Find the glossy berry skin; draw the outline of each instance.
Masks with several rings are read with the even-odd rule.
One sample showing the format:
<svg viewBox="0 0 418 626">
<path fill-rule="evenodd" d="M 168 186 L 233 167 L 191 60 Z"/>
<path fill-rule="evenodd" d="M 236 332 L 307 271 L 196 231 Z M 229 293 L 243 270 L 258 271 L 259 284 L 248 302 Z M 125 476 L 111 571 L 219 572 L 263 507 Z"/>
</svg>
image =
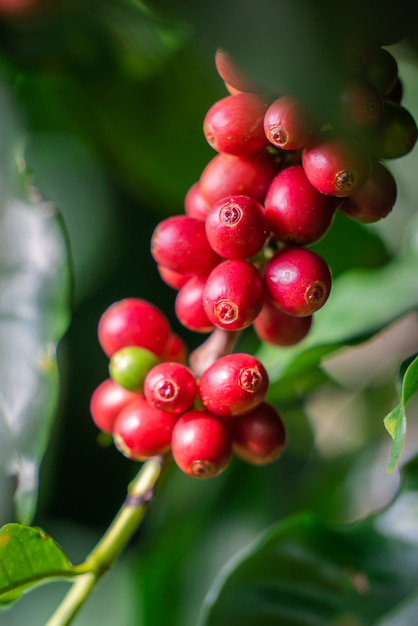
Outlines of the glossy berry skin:
<svg viewBox="0 0 418 626">
<path fill-rule="evenodd" d="M 194 276 L 180 289 L 176 297 L 175 304 L 175 312 L 178 319 L 184 327 L 195 332 L 208 333 L 212 331 L 214 327 L 213 323 L 209 319 L 203 305 L 203 295 L 206 285 L 206 279 Z"/>
<path fill-rule="evenodd" d="M 184 203 L 184 208 L 185 214 L 201 221 L 205 221 L 210 207 L 205 200 L 201 194 L 199 182 L 195 182 L 188 190 L 185 196 Z"/>
<path fill-rule="evenodd" d="M 162 410 L 168 411 L 179 415 L 192 407 L 197 395 L 198 389 L 195 377 L 190 369 L 184 365 L 177 363 L 168 361 L 157 365 L 149 371 L 145 379 L 144 386 L 144 394 L 149 403 Z"/>
<path fill-rule="evenodd" d="M 200 220 L 184 215 L 177 215 L 168 218 L 159 223 L 153 233 L 151 241 L 151 252 L 156 263 L 178 273 L 198 273 L 203 276 L 208 274 L 219 261 L 219 257 L 213 250 L 207 240 L 204 223 Z"/>
<path fill-rule="evenodd" d="M 271 183 L 265 199 L 265 215 L 269 228 L 278 240 L 284 243 L 303 245 L 308 245 L 317 241 L 325 235 L 332 223 L 336 208 L 340 200 L 336 198 L 319 192 L 309 181 L 301 165 L 294 165 L 284 169 L 275 176 Z"/>
<path fill-rule="evenodd" d="M 212 478 L 220 474 L 229 465 L 232 455 L 232 439 L 228 429 L 221 419 L 202 409 L 196 409 L 187 412 L 180 416 L 173 430 L 171 444 L 173 458 L 180 469 L 190 476 L 202 479 Z"/>
<path fill-rule="evenodd" d="M 138 397 L 138 394 L 128 390 L 118 384 L 110 378 L 108 378 L 98 385 L 91 396 L 90 403 L 90 413 L 94 423 L 102 432 L 112 434 L 114 424 L 120 412 L 129 404 Z"/>
<path fill-rule="evenodd" d="M 199 392 L 202 403 L 210 412 L 223 417 L 233 417 L 245 414 L 257 406 L 264 400 L 269 384 L 267 372 L 261 362 L 251 355 L 243 353 L 233 353 L 217 359 L 202 375 L 199 384 Z"/>
<path fill-rule="evenodd" d="M 213 325 L 226 330 L 240 330 L 250 325 L 260 312 L 263 303 L 264 293 L 264 286 L 259 271 L 250 263 L 243 260 L 228 260 L 219 264 L 208 276 L 203 293 L 203 306 L 208 318 Z"/>
<path fill-rule="evenodd" d="M 328 265 L 322 257 L 308 248 L 288 247 L 275 253 L 267 265 L 265 275 L 265 284 L 268 295 L 274 304 L 283 311 L 291 315 L 302 316 L 311 315 L 322 307 L 328 298 L 331 288 L 331 273 Z"/>
<path fill-rule="evenodd" d="M 226 198 L 216 202 L 208 213 L 205 225 L 207 237 L 212 248 L 222 257 L 229 259 L 244 259 L 254 256 L 263 248 L 268 234 L 268 230 L 263 207 L 260 203 L 250 197 L 241 195 Z"/>
<path fill-rule="evenodd" d="M 344 197 L 350 195 L 367 180 L 370 170 L 370 156 L 363 146 L 353 140 L 339 137 L 332 134 L 325 133 L 319 135 L 304 148 L 302 154 L 302 164 L 306 175 L 311 184 L 321 193 L 338 197 Z"/>
<path fill-rule="evenodd" d="M 98 326 L 98 337 L 100 345 L 109 358 L 119 349 L 129 346 L 139 346 L 151 351 L 157 356 L 161 356 L 165 351 L 171 330 L 168 320 L 158 308 L 145 300 L 134 298 L 127 298 L 111 304 L 101 316 Z"/>
<path fill-rule="evenodd" d="M 305 108 L 299 101 L 292 97 L 286 96 L 281 96 L 270 105 L 265 114 L 264 121 L 264 128 L 265 134 L 270 143 L 279 148 L 286 150 L 295 150 L 303 147 L 308 141 L 313 130 L 313 123 Z"/>
<path fill-rule="evenodd" d="M 289 346 L 294 345 L 306 337 L 312 325 L 312 315 L 299 317 L 285 313 L 279 309 L 271 302 L 269 298 L 265 298 L 262 310 L 253 323 L 253 327 L 256 334 L 260 340 L 273 345 L 282 346 Z"/>
<path fill-rule="evenodd" d="M 233 441 L 233 451 L 240 458 L 248 463 L 256 465 L 264 465 L 277 459 L 281 454 L 285 446 L 286 440 L 286 431 L 281 417 L 277 410 L 270 404 L 266 402 L 262 402 L 261 404 L 250 412 L 233 420 L 230 420 L 229 425 Z"/>
<path fill-rule="evenodd" d="M 112 379 L 120 385 L 125 388 L 132 391 L 142 391 L 145 377 L 150 369 L 159 363 L 159 359 L 150 351 L 138 346 L 127 346 L 119 350 L 112 355 L 109 364 L 109 372 Z"/>
<path fill-rule="evenodd" d="M 365 184 L 360 187 L 356 192 L 344 200 L 340 206 L 341 211 L 356 221 L 363 223 L 373 223 L 387 216 L 392 209 L 396 201 L 397 195 L 397 188 L 395 179 L 388 169 L 381 162 L 375 161 L 372 167 L 371 173 Z"/>
<path fill-rule="evenodd" d="M 211 160 L 202 171 L 200 179 L 200 190 L 205 201 L 211 206 L 216 202 L 224 198 L 237 195 L 244 195 L 249 196 L 262 203 L 264 199 L 269 185 L 276 172 L 276 165 L 274 160 L 267 152 L 248 157 L 219 153 Z"/>
<path fill-rule="evenodd" d="M 167 453 L 170 449 L 172 432 L 177 420 L 177 415 L 159 409 L 149 404 L 143 396 L 139 396 L 136 400 L 128 405 L 119 415 L 114 425 L 113 434 L 114 443 L 120 452 L 130 459 L 141 461 L 153 456 Z"/>
<path fill-rule="evenodd" d="M 268 103 L 264 97 L 254 93 L 239 93 L 235 95 L 230 95 L 214 103 L 206 113 L 203 124 L 203 129 L 205 137 L 211 147 L 218 152 L 248 156 L 265 148 L 268 144 L 264 131 L 263 122 Z"/>
</svg>

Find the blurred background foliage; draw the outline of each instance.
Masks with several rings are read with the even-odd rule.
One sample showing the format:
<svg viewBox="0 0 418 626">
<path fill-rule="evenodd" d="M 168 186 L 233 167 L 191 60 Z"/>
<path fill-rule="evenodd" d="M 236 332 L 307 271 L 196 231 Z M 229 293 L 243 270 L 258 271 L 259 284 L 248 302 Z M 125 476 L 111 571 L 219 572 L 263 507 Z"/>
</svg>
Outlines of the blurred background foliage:
<svg viewBox="0 0 418 626">
<path fill-rule="evenodd" d="M 61 373 L 61 400 L 48 451 L 42 464 L 39 503 L 35 521 L 59 541 L 73 562 L 81 562 L 123 501 L 127 483 L 137 469 L 99 436 L 89 416 L 89 398 L 96 385 L 107 376 L 107 360 L 98 346 L 96 331 L 99 316 L 112 301 L 128 296 L 140 296 L 160 306 L 192 349 L 204 339 L 182 329 L 173 314 L 174 292 L 161 282 L 149 251 L 150 235 L 160 219 L 183 211 L 183 197 L 213 154 L 202 135 L 202 120 L 211 103 L 227 94 L 212 61 L 219 44 L 233 52 L 248 72 L 261 80 L 301 93 L 315 107 L 329 107 L 340 80 L 339 66 L 342 38 L 360 39 L 371 34 L 394 51 L 404 83 L 405 105 L 418 119 L 417 10 L 404 1 L 379 3 L 353 1 L 341 12 L 328 0 L 313 3 L 278 0 L 193 2 L 154 0 L 146 6 L 132 0 L 42 0 L 0 1 L 0 89 L 10 101 L 16 130 L 10 142 L 25 142 L 27 163 L 43 196 L 60 207 L 68 230 L 74 273 L 72 322 L 59 350 Z M 386 474 L 390 444 L 381 420 L 397 401 L 394 379 L 401 360 L 418 350 L 418 325 L 414 313 L 404 316 L 418 297 L 394 307 L 398 297 L 393 285 L 404 278 L 398 273 L 387 287 L 388 312 L 375 328 L 366 302 L 353 302 L 353 312 L 361 322 L 351 331 L 337 333 L 331 352 L 319 343 L 301 357 L 307 360 L 281 381 L 279 364 L 294 359 L 262 346 L 261 350 L 274 374 L 270 397 L 279 405 L 288 428 L 289 444 L 285 456 L 271 467 L 253 468 L 235 460 L 227 472 L 212 482 L 193 481 L 171 467 L 134 543 L 100 587 L 74 623 L 134 626 L 194 626 L 200 603 L 220 566 L 266 526 L 298 511 L 311 510 L 324 521 L 352 521 L 387 503 L 398 486 L 398 473 Z M 328 259 L 336 278 L 351 270 L 377 272 L 408 248 L 416 252 L 417 155 L 411 154 L 389 165 L 398 179 L 399 195 L 393 214 L 377 226 L 363 227 L 340 215 L 326 238 L 315 247 Z M 43 625 L 65 590 L 59 584 L 33 592 L 1 617 L 3 626 Z M 415 452 L 417 402 L 411 401 L 405 459 Z M 251 351 L 261 348 L 251 329 L 244 333 L 238 348 Z M 334 351 L 342 345 L 364 341 L 391 321 L 390 329 L 362 345 Z M 13 508 L 4 506 L 0 513 L 3 522 L 13 519 Z M 2 487 L 4 493 L 13 491 L 13 480 Z M 334 322 L 323 320 L 321 333 Z"/>
</svg>

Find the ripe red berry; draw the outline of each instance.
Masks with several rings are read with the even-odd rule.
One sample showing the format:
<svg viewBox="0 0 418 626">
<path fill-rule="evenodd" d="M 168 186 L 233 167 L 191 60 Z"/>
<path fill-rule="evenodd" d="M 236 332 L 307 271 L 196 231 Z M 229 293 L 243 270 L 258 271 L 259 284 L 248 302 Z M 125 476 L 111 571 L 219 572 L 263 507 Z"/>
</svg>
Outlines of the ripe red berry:
<svg viewBox="0 0 418 626">
<path fill-rule="evenodd" d="M 185 196 L 184 202 L 184 206 L 185 214 L 198 220 L 205 221 L 210 207 L 201 194 L 199 182 L 196 182 L 190 187 Z"/>
<path fill-rule="evenodd" d="M 176 333 L 172 332 L 168 343 L 166 351 L 163 356 L 163 359 L 167 361 L 172 361 L 185 364 L 187 360 L 188 354 L 188 349 L 183 339 Z"/>
<path fill-rule="evenodd" d="M 217 359 L 202 375 L 199 384 L 199 392 L 202 403 L 210 412 L 223 417 L 232 417 L 245 414 L 250 411 L 263 401 L 267 392 L 269 382 L 267 373 L 261 362 L 251 355 L 243 353 L 233 353 Z"/>
<path fill-rule="evenodd" d="M 239 195 L 230 197 L 220 200 L 213 205 L 207 216 L 205 224 L 207 237 L 212 248 L 222 257 L 229 259 L 245 259 L 253 256 L 259 252 L 263 247 L 268 234 L 268 230 L 262 205 L 251 197 Z"/>
<path fill-rule="evenodd" d="M 206 202 L 211 206 L 217 201 L 230 196 L 241 195 L 249 196 L 260 202 L 263 202 L 270 182 L 276 172 L 276 165 L 274 160 L 268 153 L 262 153 L 246 157 L 221 153 L 216 155 L 205 167 L 200 178 L 200 190 Z"/>
<path fill-rule="evenodd" d="M 168 320 L 159 309 L 147 301 L 135 298 L 127 298 L 112 304 L 101 316 L 98 326 L 98 336 L 100 345 L 109 358 L 118 350 L 127 346 L 139 346 L 147 349 L 160 357 L 165 351 L 170 334 L 170 328 Z"/>
<path fill-rule="evenodd" d="M 190 476 L 203 479 L 215 477 L 225 470 L 230 462 L 232 454 L 232 440 L 229 430 L 221 420 L 202 408 L 185 412 L 178 420 L 173 430 L 171 443 L 173 458 L 180 469 Z"/>
<path fill-rule="evenodd" d="M 263 465 L 271 462 L 277 459 L 281 454 L 285 446 L 286 440 L 286 431 L 281 417 L 277 410 L 270 404 L 266 402 L 262 402 L 261 404 L 250 412 L 234 419 L 229 421 L 229 425 L 233 441 L 233 450 L 238 457 L 249 463 L 257 465 Z"/>
<path fill-rule="evenodd" d="M 339 200 L 334 197 L 325 195 L 317 190 L 309 181 L 301 165 L 294 165 L 284 169 L 273 178 L 265 199 L 265 215 L 269 228 L 280 242 L 302 245 L 308 245 L 317 241 L 327 232 L 332 222 Z"/>
<path fill-rule="evenodd" d="M 198 389 L 196 380 L 194 375 L 190 369 L 184 365 L 177 363 L 168 361 L 157 365 L 148 372 L 144 382 L 144 394 L 149 403 L 162 410 L 168 411 L 176 414 L 180 414 L 191 408 L 196 398 Z"/>
<path fill-rule="evenodd" d="M 283 346 L 290 346 L 295 344 L 302 340 L 308 333 L 312 324 L 312 316 L 299 317 L 285 313 L 279 309 L 271 302 L 269 298 L 265 298 L 264 304 L 262 310 L 253 323 L 254 330 L 260 340 L 274 345 Z"/>
<path fill-rule="evenodd" d="M 102 432 L 112 434 L 114 424 L 119 414 L 127 405 L 138 397 L 138 394 L 128 390 L 118 384 L 110 378 L 108 378 L 98 385 L 91 396 L 90 403 L 90 412 L 94 423 Z"/>
<path fill-rule="evenodd" d="M 150 369 L 159 363 L 159 359 L 150 351 L 144 348 L 137 346 L 127 346 L 115 352 L 112 356 L 109 363 L 109 372 L 112 379 L 120 385 L 125 388 L 132 391 L 142 391 L 145 377 Z"/>
<path fill-rule="evenodd" d="M 295 98 L 287 96 L 281 96 L 270 105 L 265 114 L 264 121 L 264 128 L 265 134 L 271 144 L 279 148 L 286 150 L 293 150 L 301 148 L 306 144 L 309 139 L 314 127 L 313 122 L 305 107 Z"/>
<path fill-rule="evenodd" d="M 215 55 L 215 65 L 219 75 L 227 85 L 240 92 L 257 92 L 258 90 L 257 86 L 254 81 L 247 77 L 243 71 L 238 66 L 227 51 L 221 48 L 217 48 Z"/>
<path fill-rule="evenodd" d="M 207 279 L 203 294 L 203 306 L 208 318 L 213 325 L 226 330 L 240 330 L 250 325 L 260 312 L 263 303 L 264 293 L 264 286 L 259 271 L 250 263 L 243 260 L 229 260 L 221 263 L 211 272 Z"/>
<path fill-rule="evenodd" d="M 370 170 L 370 157 L 364 146 L 351 139 L 343 138 L 328 133 L 324 133 L 319 135 L 304 148 L 302 154 L 302 164 L 306 175 L 312 185 L 322 193 L 334 196 L 341 197 L 350 195 L 367 180 Z"/>
<path fill-rule="evenodd" d="M 214 327 L 207 315 L 203 305 L 203 294 L 206 284 L 206 279 L 194 276 L 180 289 L 176 297 L 175 304 L 175 312 L 178 319 L 184 327 L 195 332 L 208 333 L 212 331 Z"/>
<path fill-rule="evenodd" d="M 329 295 L 331 287 L 331 273 L 328 265 L 324 259 L 310 249 L 297 247 L 290 247 L 276 252 L 268 263 L 265 274 L 265 283 L 268 294 L 275 305 L 286 313 L 298 316 L 306 316 L 311 315 L 324 305 Z"/>
<path fill-rule="evenodd" d="M 397 193 L 397 188 L 395 179 L 388 169 L 381 162 L 375 161 L 372 167 L 371 173 L 366 183 L 350 196 L 344 199 L 339 209 L 354 220 L 364 223 L 373 223 L 387 216 L 392 209 L 396 201 Z"/>
<path fill-rule="evenodd" d="M 169 286 L 176 290 L 180 289 L 190 278 L 192 274 L 188 274 L 176 272 L 166 267 L 157 264 L 157 269 L 162 280 Z"/>
<path fill-rule="evenodd" d="M 263 126 L 264 115 L 268 105 L 266 98 L 254 93 L 239 93 L 235 95 L 230 95 L 214 103 L 206 113 L 203 124 L 203 129 L 205 137 L 211 147 L 218 152 L 240 155 L 250 155 L 261 150 L 268 145 Z"/>
<path fill-rule="evenodd" d="M 170 450 L 172 432 L 178 416 L 174 414 L 159 409 L 149 404 L 143 396 L 140 396 L 121 411 L 114 425 L 113 434 L 114 443 L 120 452 L 130 459 L 141 461 L 153 456 L 164 454 Z"/>
<path fill-rule="evenodd" d="M 168 268 L 178 273 L 198 273 L 203 276 L 208 274 L 211 270 L 220 260 L 218 256 L 213 250 L 207 240 L 204 223 L 200 220 L 184 215 L 177 215 L 168 218 L 159 223 L 155 229 L 151 241 L 151 253 L 157 264 Z"/>
</svg>

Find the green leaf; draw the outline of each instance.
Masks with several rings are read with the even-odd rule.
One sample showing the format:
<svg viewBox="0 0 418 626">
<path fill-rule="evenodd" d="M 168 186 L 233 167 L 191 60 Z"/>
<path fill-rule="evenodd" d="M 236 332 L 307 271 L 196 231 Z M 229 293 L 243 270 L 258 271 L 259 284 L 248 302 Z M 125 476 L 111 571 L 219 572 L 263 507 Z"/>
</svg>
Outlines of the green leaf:
<svg viewBox="0 0 418 626">
<path fill-rule="evenodd" d="M 418 500 L 417 484 L 408 477 L 396 498 L 389 507 L 375 515 L 352 524 L 335 526 L 327 525 L 308 513 L 290 517 L 267 530 L 223 568 L 206 597 L 198 626 L 226 626 L 235 623 L 241 626 L 355 626 L 370 626 L 415 592 L 418 584 L 418 537 L 416 523 Z M 416 476 L 417 466 L 416 461 L 406 473 L 411 472 Z"/>
<path fill-rule="evenodd" d="M 55 347 L 66 330 L 69 320 L 70 267 L 66 237 L 60 215 L 54 206 L 43 202 L 35 195 L 28 201 L 4 195 L 0 200 L 0 474 L 17 476 L 16 507 L 19 520 L 27 523 L 31 520 L 36 503 L 39 465 L 47 444 L 52 420 L 57 406 L 59 381 Z"/>
<path fill-rule="evenodd" d="M 36 586 L 58 578 L 68 579 L 78 574 L 77 569 L 73 567 L 62 550 L 52 538 L 40 529 L 16 524 L 7 524 L 0 529 L 0 604 L 8 604 L 18 599 L 22 593 Z"/>
<path fill-rule="evenodd" d="M 412 396 L 418 389 L 418 356 L 413 359 L 407 359 L 408 364 L 405 369 L 405 364 L 401 364 L 401 372 L 404 371 L 401 390 L 401 401 L 384 419 L 384 425 L 393 440 L 390 456 L 388 471 L 391 472 L 396 466 L 399 460 L 404 444 L 406 433 L 406 405 Z"/>
</svg>

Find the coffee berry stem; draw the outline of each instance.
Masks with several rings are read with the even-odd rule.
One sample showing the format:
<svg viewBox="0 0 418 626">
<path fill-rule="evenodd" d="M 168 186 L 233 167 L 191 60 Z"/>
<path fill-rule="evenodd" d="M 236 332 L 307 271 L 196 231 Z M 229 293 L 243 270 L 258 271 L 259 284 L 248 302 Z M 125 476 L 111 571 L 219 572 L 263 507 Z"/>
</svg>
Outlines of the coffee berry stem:
<svg viewBox="0 0 418 626">
<path fill-rule="evenodd" d="M 141 524 L 149 503 L 154 495 L 154 490 L 162 474 L 165 464 L 164 457 L 151 457 L 142 465 L 140 470 L 128 487 L 126 500 L 109 527 L 83 563 L 78 568 L 81 574 L 74 582 L 60 605 L 45 626 L 66 626 L 70 624 L 92 591 L 98 581 L 112 565 L 126 547 Z"/>
<path fill-rule="evenodd" d="M 241 331 L 227 331 L 220 328 L 215 328 L 206 340 L 190 354 L 189 360 L 190 366 L 197 379 L 219 358 L 232 352 L 233 348 L 239 337 Z"/>
</svg>

